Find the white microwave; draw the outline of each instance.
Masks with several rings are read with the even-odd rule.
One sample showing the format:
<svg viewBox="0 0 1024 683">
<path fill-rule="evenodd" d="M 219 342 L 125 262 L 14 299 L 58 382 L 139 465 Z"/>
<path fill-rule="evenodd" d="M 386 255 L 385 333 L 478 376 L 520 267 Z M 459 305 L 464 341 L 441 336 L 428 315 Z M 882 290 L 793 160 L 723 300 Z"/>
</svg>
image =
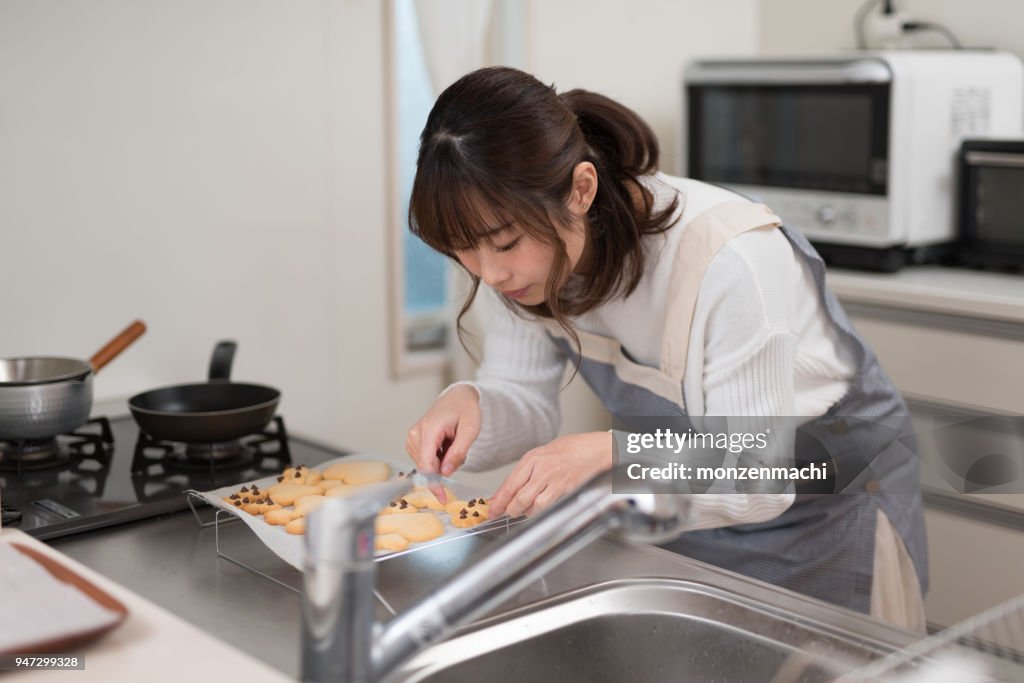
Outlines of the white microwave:
<svg viewBox="0 0 1024 683">
<path fill-rule="evenodd" d="M 956 50 L 861 52 L 825 57 L 711 59 L 692 62 L 685 73 L 685 174 L 693 178 L 722 185 L 770 205 L 786 223 L 803 231 L 830 264 L 893 271 L 907 263 L 935 260 L 947 253 L 955 238 L 955 162 L 961 138 L 980 136 L 1016 136 L 1024 132 L 1024 66 L 1018 57 L 1007 52 Z"/>
</svg>

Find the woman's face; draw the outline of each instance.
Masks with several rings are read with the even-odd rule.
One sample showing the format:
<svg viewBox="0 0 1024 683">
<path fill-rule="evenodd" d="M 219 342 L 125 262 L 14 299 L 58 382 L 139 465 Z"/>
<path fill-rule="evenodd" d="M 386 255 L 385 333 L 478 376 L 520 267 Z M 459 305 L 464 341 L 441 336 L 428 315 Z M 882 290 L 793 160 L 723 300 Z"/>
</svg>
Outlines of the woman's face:
<svg viewBox="0 0 1024 683">
<path fill-rule="evenodd" d="M 546 285 L 554 263 L 555 247 L 529 236 L 513 223 L 490 230 L 474 249 L 456 251 L 455 255 L 467 270 L 500 293 L 521 305 L 537 305 L 546 301 Z M 585 232 L 581 220 L 579 225 L 558 228 L 558 232 L 565 244 L 571 270 L 577 267 L 585 246 Z"/>
</svg>

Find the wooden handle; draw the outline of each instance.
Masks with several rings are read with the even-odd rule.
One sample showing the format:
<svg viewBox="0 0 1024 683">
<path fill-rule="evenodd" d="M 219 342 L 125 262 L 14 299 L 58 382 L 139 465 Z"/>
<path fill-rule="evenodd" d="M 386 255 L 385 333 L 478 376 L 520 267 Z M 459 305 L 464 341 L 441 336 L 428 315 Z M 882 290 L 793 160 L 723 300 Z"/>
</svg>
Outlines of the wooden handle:
<svg viewBox="0 0 1024 683">
<path fill-rule="evenodd" d="M 146 331 L 146 325 L 140 320 L 136 320 L 102 348 L 90 360 L 90 364 L 94 373 L 99 371 L 129 346 Z"/>
</svg>

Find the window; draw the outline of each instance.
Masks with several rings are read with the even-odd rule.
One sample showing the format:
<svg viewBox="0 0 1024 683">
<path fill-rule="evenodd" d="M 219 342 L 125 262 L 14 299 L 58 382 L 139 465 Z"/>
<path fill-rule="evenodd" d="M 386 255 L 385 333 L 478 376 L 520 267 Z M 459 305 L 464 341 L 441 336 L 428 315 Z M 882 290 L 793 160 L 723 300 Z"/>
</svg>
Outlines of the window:
<svg viewBox="0 0 1024 683">
<path fill-rule="evenodd" d="M 436 96 L 425 55 L 417 10 L 457 11 L 457 4 L 433 4 L 428 0 L 390 0 L 388 21 L 390 72 L 389 102 L 391 126 L 391 264 L 391 334 L 393 375 L 400 376 L 420 370 L 437 370 L 445 367 L 450 360 L 454 339 L 453 321 L 460 303 L 452 300 L 452 267 L 448 260 L 426 246 L 408 230 L 407 217 L 420 134 Z M 490 6 L 489 25 L 483 52 L 486 63 L 501 63 L 525 69 L 525 0 L 464 0 L 478 13 L 481 6 Z M 460 22 L 444 23 L 454 31 Z"/>
<path fill-rule="evenodd" d="M 448 260 L 427 247 L 407 229 L 408 206 L 414 177 L 419 136 L 434 101 L 434 96 L 423 53 L 413 0 L 394 0 L 394 65 L 397 94 L 395 101 L 399 213 L 397 217 L 401 223 L 402 279 L 402 301 L 401 342 L 405 352 L 414 354 L 446 351 L 448 342 L 448 326 L 449 300 L 447 282 Z"/>
</svg>

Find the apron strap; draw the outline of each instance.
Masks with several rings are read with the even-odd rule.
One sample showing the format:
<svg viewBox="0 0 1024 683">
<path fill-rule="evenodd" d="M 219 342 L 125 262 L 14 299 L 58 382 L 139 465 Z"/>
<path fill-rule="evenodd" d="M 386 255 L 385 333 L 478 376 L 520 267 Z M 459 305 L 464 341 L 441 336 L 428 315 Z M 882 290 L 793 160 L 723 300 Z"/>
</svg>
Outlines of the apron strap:
<svg viewBox="0 0 1024 683">
<path fill-rule="evenodd" d="M 675 405 L 684 406 L 682 384 L 665 375 L 659 368 L 651 367 L 641 364 L 628 357 L 619 342 L 612 338 L 576 329 L 582 358 L 613 367 L 617 377 L 625 383 L 639 386 Z M 574 341 L 557 323 L 550 319 L 543 319 L 543 323 L 550 335 L 555 338 L 564 340 L 570 351 L 575 351 Z"/>
<path fill-rule="evenodd" d="M 662 342 L 661 365 L 662 372 L 672 378 L 681 386 L 684 378 L 690 339 L 690 333 L 701 283 L 710 264 L 721 249 L 732 239 L 743 233 L 758 229 L 775 229 L 782 225 L 782 221 L 767 205 L 743 201 L 730 201 L 710 207 L 691 220 L 684 230 L 675 253 L 667 300 L 665 328 Z"/>
</svg>

